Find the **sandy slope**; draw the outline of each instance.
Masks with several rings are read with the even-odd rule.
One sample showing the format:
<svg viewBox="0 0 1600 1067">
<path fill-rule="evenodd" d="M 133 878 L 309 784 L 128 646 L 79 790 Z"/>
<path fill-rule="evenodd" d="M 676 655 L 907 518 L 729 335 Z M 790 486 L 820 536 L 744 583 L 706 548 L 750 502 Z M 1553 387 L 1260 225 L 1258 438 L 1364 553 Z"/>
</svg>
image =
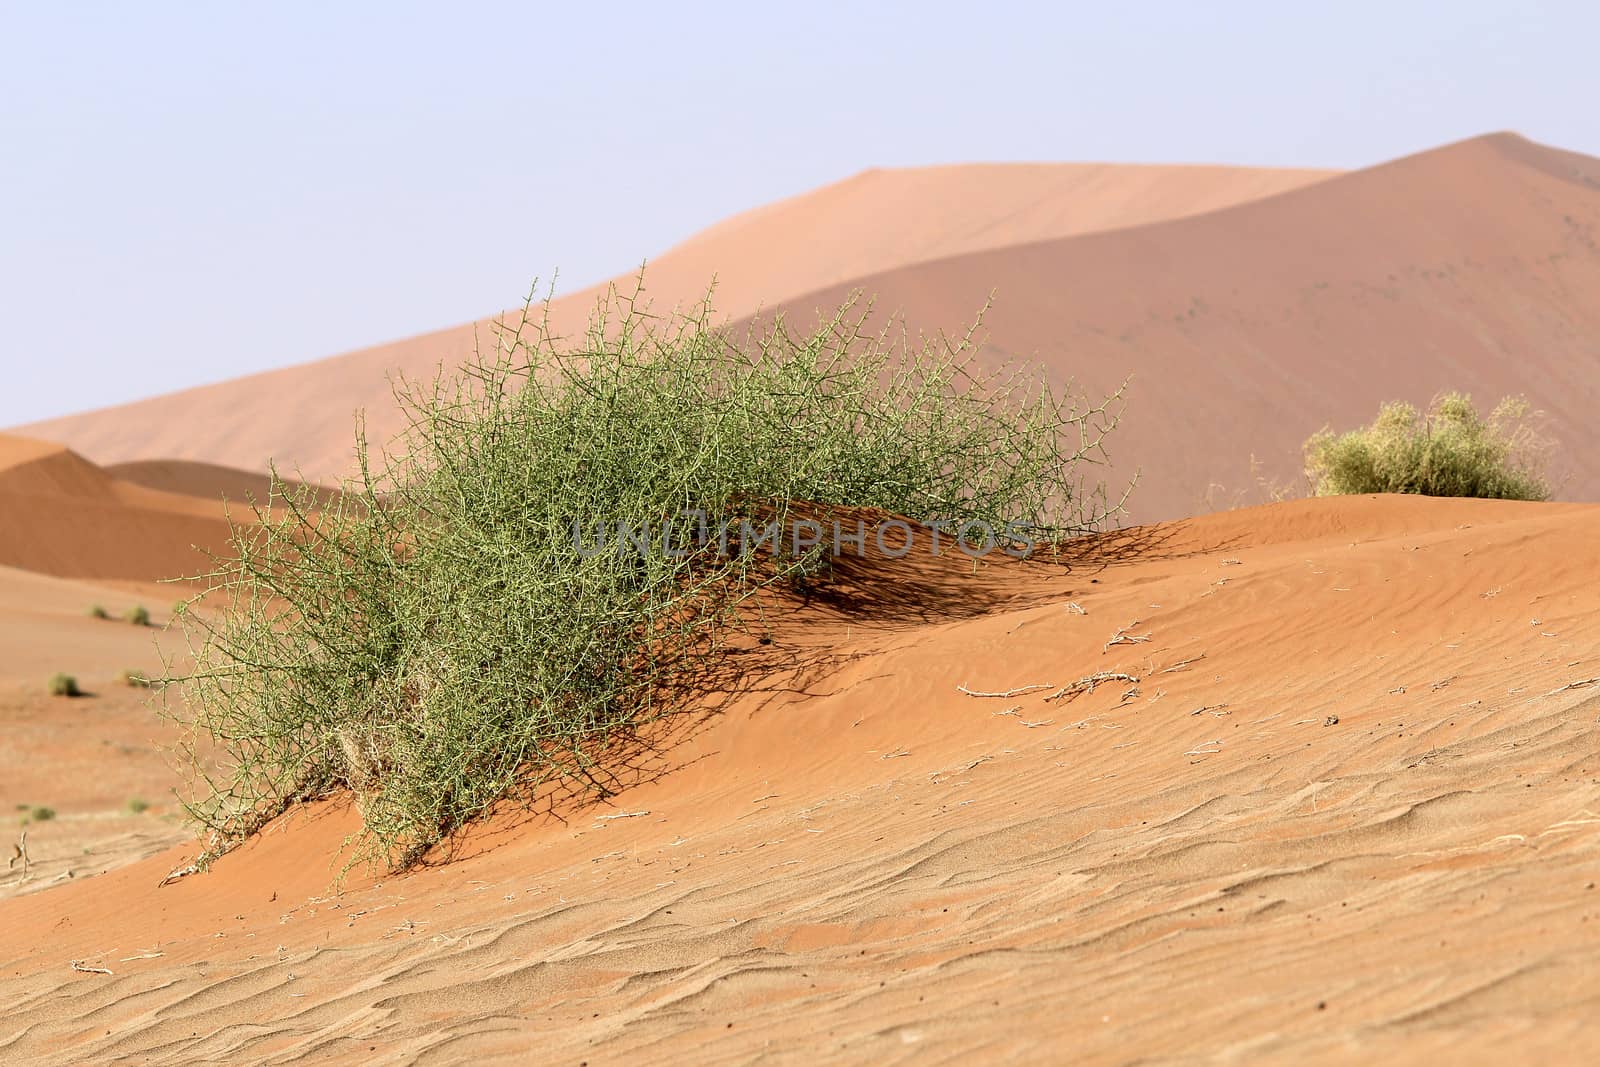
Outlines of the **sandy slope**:
<svg viewBox="0 0 1600 1067">
<path fill-rule="evenodd" d="M 0 904 L 0 1053 L 11 1062 L 522 1062 L 530 1053 L 554 1062 L 1199 1062 L 1592 1062 L 1600 1052 L 1600 897 L 1599 594 L 1593 557 L 1600 507 L 1387 498 L 1302 501 L 1123 536 L 1063 574 L 1030 568 L 883 570 L 860 577 L 876 600 L 846 616 L 816 612 L 777 645 L 794 661 L 650 762 L 611 804 L 481 834 L 454 864 L 376 882 L 358 874 L 334 897 L 328 877 L 353 813 L 336 805 L 294 816 L 208 873 L 156 889 L 185 848 L 98 878 Z M 1140 679 L 1051 702 L 1055 687 L 1107 669 Z M 962 692 L 1046 686 L 994 700 Z"/>
<path fill-rule="evenodd" d="M 170 793 L 177 779 L 163 750 L 175 736 L 147 704 L 148 692 L 124 683 L 125 670 L 159 678 L 164 660 L 184 652 L 181 634 L 165 631 L 174 602 L 190 595 L 183 585 L 160 584 L 164 578 L 203 571 L 208 559 L 188 546 L 224 547 L 227 531 L 219 500 L 152 490 L 118 479 L 62 447 L 0 434 L 0 850 L 11 853 L 27 811 L 40 806 L 54 810 L 56 818 L 28 826 L 29 870 L 16 863 L 0 872 L 0 898 L 137 860 L 184 838 Z M 87 695 L 74 700 L 48 696 L 47 681 L 57 671 L 73 676 Z M 141 627 L 122 621 L 123 613 L 137 604 L 149 611 L 153 626 Z M 152 805 L 145 813 L 131 813 L 127 804 L 136 799 Z M 110 617 L 98 620 L 88 613 L 97 605 Z"/>
<path fill-rule="evenodd" d="M 828 285 L 930 259 L 1190 215 L 1300 187 L 1330 175 L 1327 171 L 1211 167 L 1051 164 L 954 166 L 870 171 L 812 192 L 733 217 L 656 258 L 650 264 L 649 293 L 662 307 L 697 301 L 718 276 L 717 310 L 733 318 Z M 390 433 L 397 423 L 387 374 L 396 370 L 429 381 L 441 361 L 456 366 L 473 352 L 474 328 L 466 325 L 311 363 L 27 427 L 21 433 L 65 442 L 101 464 L 150 459 L 196 460 L 259 471 L 274 456 L 287 467 L 299 463 L 308 479 L 332 483 L 349 468 L 354 410 L 365 407 L 375 435 Z M 557 300 L 552 319 L 562 333 L 580 330 L 599 289 L 588 289 Z M 990 289 L 986 282 L 961 296 L 960 308 L 976 305 Z"/>
<path fill-rule="evenodd" d="M 179 823 L 171 790 L 178 780 L 165 751 L 175 737 L 172 727 L 158 718 L 145 689 L 128 687 L 121 675 L 130 670 L 159 678 L 164 658 L 182 654 L 181 636 L 163 629 L 174 589 L 129 582 L 110 588 L 0 566 L 0 848 L 9 860 L 31 808 L 48 806 L 55 818 L 28 826 L 29 867 L 0 865 L 0 897 L 41 890 L 67 878 L 87 876 L 147 856 L 190 836 Z M 72 700 L 48 695 L 46 680 L 57 671 L 73 675 L 86 695 Z M 136 627 L 120 620 L 121 612 L 141 602 L 151 610 L 154 627 Z M 86 613 L 91 605 L 101 605 L 112 618 L 95 620 Z M 151 806 L 138 814 L 127 807 L 135 799 Z"/>
</svg>

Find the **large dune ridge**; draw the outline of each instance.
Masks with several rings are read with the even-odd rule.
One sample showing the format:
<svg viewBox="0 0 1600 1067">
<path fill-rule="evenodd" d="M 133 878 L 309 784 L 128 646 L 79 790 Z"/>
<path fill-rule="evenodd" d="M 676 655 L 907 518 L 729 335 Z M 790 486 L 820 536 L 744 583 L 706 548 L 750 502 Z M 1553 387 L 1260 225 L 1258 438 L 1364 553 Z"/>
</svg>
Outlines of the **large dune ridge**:
<svg viewBox="0 0 1600 1067">
<path fill-rule="evenodd" d="M 1114 444 L 1113 483 L 1144 471 L 1130 519 L 1161 520 L 1255 498 L 1260 482 L 1291 486 L 1299 479 L 1300 445 L 1316 429 L 1366 422 L 1388 398 L 1424 404 L 1440 390 L 1467 389 L 1484 403 L 1521 393 L 1549 418 L 1545 429 L 1562 444 L 1556 469 L 1564 499 L 1600 499 L 1600 442 L 1594 421 L 1600 356 L 1600 161 L 1495 133 L 1237 202 L 1183 214 L 1177 173 L 1146 184 L 1154 221 L 1100 207 L 1080 226 L 1067 210 L 1079 198 L 1104 204 L 1115 174 L 1068 184 L 1061 197 L 1001 222 L 994 209 L 1044 177 L 1027 168 L 867 175 L 729 222 L 661 259 L 647 285 L 662 304 L 693 298 L 714 268 L 721 270 L 724 312 L 737 318 L 759 301 L 803 324 L 858 290 L 875 297 L 880 314 L 901 314 L 913 330 L 951 331 L 965 327 L 992 290 L 996 301 L 986 322 L 986 357 L 1038 360 L 1055 379 L 1101 395 L 1132 376 L 1127 419 Z M 28 429 L 36 435 L 68 441 L 100 461 L 193 457 L 251 469 L 271 456 L 323 481 L 350 467 L 353 409 L 362 406 L 379 441 L 400 426 L 384 374 L 397 370 L 422 378 L 469 357 L 473 331 L 466 328 Z M 783 287 L 826 275 L 836 259 L 855 272 L 900 247 L 913 261 L 785 297 Z M 552 319 L 561 332 L 577 331 L 593 293 L 556 300 Z M 973 231 L 941 198 L 986 205 L 969 213 L 990 223 Z M 916 243 L 903 240 L 910 219 L 945 235 Z M 1267 193 L 1271 187 L 1257 176 L 1228 190 Z M 833 235 L 798 250 L 789 233 Z M 887 221 L 876 229 L 859 223 L 881 208 Z M 858 243 L 870 250 L 859 258 L 838 249 Z M 992 186 L 1006 195 L 986 198 L 969 191 Z"/>
<path fill-rule="evenodd" d="M 982 164 L 871 170 L 823 188 L 729 218 L 650 261 L 646 293 L 659 309 L 696 304 L 716 279 L 716 309 L 733 319 L 802 294 L 924 260 L 1196 214 L 1318 182 L 1338 172 L 1306 169 L 1090 164 Z M 25 427 L 19 433 L 62 442 L 102 465 L 144 460 L 186 460 L 260 472 L 271 459 L 313 481 L 333 482 L 351 469 L 355 411 L 364 410 L 372 436 L 381 442 L 401 425 L 390 378 L 399 373 L 424 382 L 469 360 L 478 342 L 493 346 L 488 319 L 333 357 Z M 550 309 L 553 327 L 567 336 L 581 331 L 603 284 L 557 298 Z M 989 291 L 982 285 L 960 299 L 962 309 L 974 308 Z M 631 293 L 636 279 L 631 273 L 614 281 Z"/>
<path fill-rule="evenodd" d="M 1600 843 L 1600 595 L 1593 558 L 1600 506 L 1377 497 L 1310 500 L 1237 511 L 1111 537 L 1065 567 L 871 562 L 856 577 L 882 593 L 866 611 L 797 613 L 777 649 L 790 655 L 719 712 L 642 756 L 610 802 L 496 821 L 461 842 L 452 862 L 393 877 L 357 870 L 333 884 L 356 813 L 341 800 L 301 808 L 203 873 L 160 884 L 196 854 L 183 845 L 101 876 L 0 902 L 0 1054 L 13 1063 L 434 1063 L 449 1062 L 698 1062 L 1592 1062 L 1600 1052 L 1600 902 L 1594 858 Z M 1061 689 L 1103 671 L 1129 675 L 1071 697 Z"/>
<path fill-rule="evenodd" d="M 1499 134 L 1450 145 L 1251 203 L 1181 220 L 959 256 L 863 278 L 782 305 L 789 316 L 803 321 L 859 287 L 921 331 L 955 331 L 969 320 L 976 292 L 998 292 L 984 331 L 990 358 L 1030 358 L 1099 397 L 1131 378 L 1125 418 L 1112 442 L 1114 485 L 1143 471 L 1130 516 L 1136 521 L 1173 518 L 1256 495 L 1254 477 L 1298 491 L 1304 439 L 1323 426 L 1346 427 L 1369 422 L 1385 399 L 1425 404 L 1441 391 L 1466 390 L 1487 406 L 1507 395 L 1522 394 L 1545 416 L 1543 431 L 1560 443 L 1552 467 L 1562 499 L 1600 499 L 1600 424 L 1591 416 L 1600 404 L 1600 161 Z"/>
</svg>

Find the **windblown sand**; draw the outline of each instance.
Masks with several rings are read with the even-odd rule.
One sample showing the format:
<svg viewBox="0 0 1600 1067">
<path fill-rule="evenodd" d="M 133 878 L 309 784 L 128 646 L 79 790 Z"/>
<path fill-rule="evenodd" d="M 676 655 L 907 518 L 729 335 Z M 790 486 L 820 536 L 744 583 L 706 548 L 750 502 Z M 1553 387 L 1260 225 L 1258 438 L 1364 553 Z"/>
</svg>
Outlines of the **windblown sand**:
<svg viewBox="0 0 1600 1067">
<path fill-rule="evenodd" d="M 501 821 L 465 839 L 453 862 L 390 878 L 356 871 L 335 890 L 342 841 L 358 822 L 341 801 L 296 812 L 204 874 L 157 886 L 195 853 L 185 844 L 107 874 L 0 902 L 0 1059 L 21 1063 L 830 1062 L 1593 1062 L 1600 1053 L 1600 592 L 1595 563 L 1600 507 L 1350 497 L 1277 505 L 1119 535 L 1064 568 L 876 563 L 853 579 L 872 597 L 797 614 L 776 648 L 786 658 L 719 713 L 662 740 L 608 803 Z M 1132 675 L 1074 696 L 1057 692 L 1101 671 Z"/>
</svg>

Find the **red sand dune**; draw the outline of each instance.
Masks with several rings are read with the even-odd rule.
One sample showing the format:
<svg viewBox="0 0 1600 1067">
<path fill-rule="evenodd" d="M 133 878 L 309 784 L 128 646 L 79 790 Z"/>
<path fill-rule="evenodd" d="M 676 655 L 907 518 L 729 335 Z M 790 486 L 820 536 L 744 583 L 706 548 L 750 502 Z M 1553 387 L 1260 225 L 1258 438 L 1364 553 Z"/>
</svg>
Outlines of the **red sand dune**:
<svg viewBox="0 0 1600 1067">
<path fill-rule="evenodd" d="M 1596 506 L 1348 497 L 1277 505 L 1127 534 L 1063 573 L 1032 568 L 883 570 L 859 577 L 916 601 L 808 623 L 780 642 L 801 657 L 829 645 L 833 657 L 780 671 L 641 770 L 657 772 L 602 806 L 489 830 L 468 840 L 457 862 L 399 877 L 353 876 L 341 896 L 328 887 L 353 812 L 335 803 L 296 813 L 204 874 L 156 885 L 194 852 L 181 848 L 85 882 L 0 903 L 0 1056 L 14 1062 L 525 1062 L 1002 1062 L 1593 1062 L 1600 1053 L 1600 894 L 1595 883 L 1600 835 L 1600 586 L 1595 580 Z M 1060 686 L 1104 670 L 1136 676 L 1071 699 L 1047 700 Z"/>
<path fill-rule="evenodd" d="M 732 217 L 662 255 L 649 265 L 649 294 L 662 307 L 698 301 L 717 275 L 717 310 L 733 318 L 816 289 L 923 260 L 1196 214 L 1315 182 L 1334 172 L 1217 167 L 1051 164 L 954 166 L 870 171 L 810 193 Z M 333 482 L 350 467 L 354 410 L 366 408 L 374 435 L 381 438 L 397 426 L 387 374 L 397 370 L 430 381 L 439 364 L 458 365 L 470 356 L 475 339 L 470 324 L 315 362 L 25 427 L 21 432 L 63 442 L 100 463 L 182 459 L 261 471 L 270 457 L 316 481 Z M 552 320 L 563 333 L 581 330 L 600 286 L 556 300 Z M 982 282 L 958 301 L 963 311 L 979 304 L 991 287 Z"/>
<path fill-rule="evenodd" d="M 165 579 L 196 574 L 206 569 L 209 560 L 196 547 L 220 551 L 227 545 L 228 527 L 219 501 L 154 490 L 116 479 L 81 456 L 61 446 L 0 434 L 0 566 L 14 567 L 57 576 L 152 583 Z"/>
</svg>

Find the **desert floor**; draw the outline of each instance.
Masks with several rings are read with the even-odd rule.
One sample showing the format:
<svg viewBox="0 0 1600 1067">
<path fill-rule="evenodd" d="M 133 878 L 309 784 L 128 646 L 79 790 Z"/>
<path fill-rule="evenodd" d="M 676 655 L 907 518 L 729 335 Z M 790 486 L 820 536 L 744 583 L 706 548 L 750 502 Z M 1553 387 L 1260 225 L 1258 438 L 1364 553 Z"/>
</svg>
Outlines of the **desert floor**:
<svg viewBox="0 0 1600 1067">
<path fill-rule="evenodd" d="M 174 780 L 156 756 L 164 729 L 132 692 L 111 690 L 134 628 L 82 618 L 86 590 L 6 571 L 8 638 L 68 626 L 95 656 L 80 672 L 99 697 L 65 702 L 34 696 L 40 680 L 0 674 L 0 715 L 21 744 L 2 771 L 0 801 L 55 806 L 57 819 L 30 828 L 39 889 L 0 902 L 0 1061 L 50 1064 L 121 1063 L 790 1062 L 1597 1062 L 1600 1054 L 1600 601 L 1600 507 L 1389 498 L 1298 501 L 1121 533 L 1061 566 L 872 563 L 853 577 L 856 597 L 798 612 L 740 689 L 632 753 L 607 804 L 553 798 L 541 813 L 506 817 L 459 842 L 454 858 L 399 877 L 339 869 L 357 814 L 340 801 L 296 811 L 204 873 L 159 884 L 197 852 L 160 806 L 136 817 L 123 809 L 135 789 L 154 801 Z"/>
</svg>

